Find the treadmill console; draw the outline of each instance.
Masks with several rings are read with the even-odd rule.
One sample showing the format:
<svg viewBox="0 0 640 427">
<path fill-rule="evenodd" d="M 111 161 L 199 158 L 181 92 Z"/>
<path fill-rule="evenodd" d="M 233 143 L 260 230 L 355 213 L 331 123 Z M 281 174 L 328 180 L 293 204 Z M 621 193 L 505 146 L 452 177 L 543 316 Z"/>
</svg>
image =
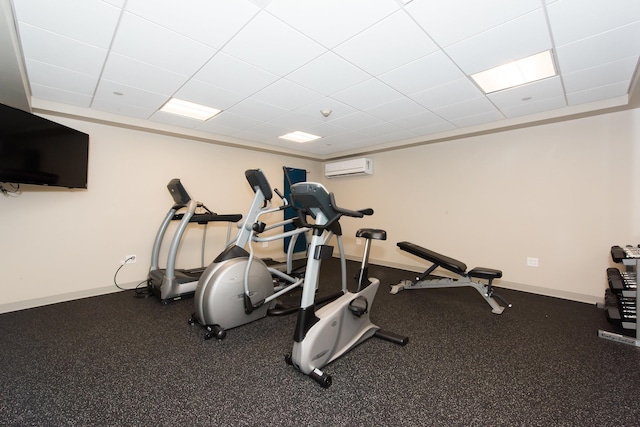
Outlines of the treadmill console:
<svg viewBox="0 0 640 427">
<path fill-rule="evenodd" d="M 173 198 L 176 205 L 185 206 L 188 204 L 191 199 L 185 188 L 181 183 L 180 179 L 176 178 L 170 181 L 167 187 Z"/>
</svg>

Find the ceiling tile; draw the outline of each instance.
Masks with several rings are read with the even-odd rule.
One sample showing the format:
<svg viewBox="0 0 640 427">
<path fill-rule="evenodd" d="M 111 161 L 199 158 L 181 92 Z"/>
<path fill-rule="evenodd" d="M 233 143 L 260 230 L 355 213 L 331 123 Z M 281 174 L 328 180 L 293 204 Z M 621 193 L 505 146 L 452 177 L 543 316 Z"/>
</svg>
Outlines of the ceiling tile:
<svg viewBox="0 0 640 427">
<path fill-rule="evenodd" d="M 426 109 L 411 99 L 405 98 L 399 98 L 392 101 L 364 110 L 367 113 L 386 121 L 392 121 L 404 117 L 428 111 Z"/>
<path fill-rule="evenodd" d="M 317 100 L 313 102 L 295 110 L 297 112 L 325 121 L 332 121 L 353 113 L 356 109 L 333 98 L 326 97 Z M 321 110 L 331 110 L 329 117 L 324 117 Z"/>
<path fill-rule="evenodd" d="M 607 1 L 599 0 L 562 0 L 549 5 L 547 9 L 552 32 L 555 43 L 560 46 L 600 33 L 640 20 L 640 2 L 632 0 Z M 580 16 L 575 16 L 578 9 Z"/>
<path fill-rule="evenodd" d="M 317 143 L 318 152 L 329 152 L 336 149 L 345 150 L 355 146 L 359 142 L 366 140 L 366 136 L 353 132 L 346 131 L 338 135 L 325 137 Z"/>
<path fill-rule="evenodd" d="M 358 133 L 362 134 L 367 137 L 367 144 L 379 144 L 387 142 L 393 142 L 414 137 L 417 136 L 411 132 L 390 124 L 382 124 L 382 125 L 358 130 Z"/>
<path fill-rule="evenodd" d="M 566 106 L 567 102 L 563 93 L 563 95 L 553 98 L 546 98 L 537 100 L 533 99 L 527 103 L 524 102 L 519 105 L 515 105 L 507 107 L 501 108 L 501 112 L 508 118 L 519 117 L 526 115 L 539 113 L 562 108 Z"/>
<path fill-rule="evenodd" d="M 357 130 L 357 133 L 361 134 L 369 138 L 374 137 L 398 133 L 401 132 L 407 132 L 398 126 L 382 121 L 381 120 L 378 124 L 371 126 L 363 128 Z"/>
<path fill-rule="evenodd" d="M 459 104 L 465 101 L 475 99 L 484 95 L 469 79 L 465 77 L 428 90 L 422 91 L 411 95 L 411 98 L 425 107 L 432 110 L 438 108 L 454 104 Z"/>
<path fill-rule="evenodd" d="M 96 76 L 100 74 L 107 52 L 106 50 L 75 40 L 26 24 L 20 24 L 19 28 L 21 41 L 25 58 L 79 72 L 85 74 Z"/>
<path fill-rule="evenodd" d="M 263 8 L 264 8 L 273 0 L 247 0 L 251 3 L 262 9 Z M 228 0 L 231 1 L 235 1 L 233 0 Z"/>
<path fill-rule="evenodd" d="M 556 76 L 539 81 L 509 89 L 496 92 L 488 95 L 488 97 L 500 110 L 505 111 L 505 109 L 537 103 L 545 99 L 558 98 L 562 98 L 564 94 L 561 79 Z"/>
<path fill-rule="evenodd" d="M 278 137 L 287 133 L 287 130 L 268 123 L 263 123 L 254 128 L 243 130 L 233 134 L 234 137 L 269 145 L 277 147 L 282 147 L 291 150 L 298 150 L 306 145 L 300 143 L 283 139 Z"/>
<path fill-rule="evenodd" d="M 446 47 L 497 26 L 513 20 L 534 10 L 541 7 L 540 0 L 494 0 L 490 2 L 461 0 L 430 0 L 428 1 L 413 1 L 406 8 L 410 14 L 429 34 L 441 47 Z"/>
<path fill-rule="evenodd" d="M 217 136 L 227 135 L 228 136 L 232 135 L 242 130 L 241 128 L 237 128 L 229 126 L 222 124 L 218 121 L 219 117 L 218 116 L 206 121 L 198 126 L 196 129 L 200 131 L 205 132 L 211 133 Z"/>
<path fill-rule="evenodd" d="M 45 86 L 56 87 L 63 90 L 85 95 L 92 96 L 97 84 L 98 80 L 97 76 L 93 76 L 86 74 L 48 64 L 27 59 L 26 63 L 31 84 L 37 84 Z"/>
<path fill-rule="evenodd" d="M 376 106 L 399 98 L 403 95 L 376 79 L 370 79 L 366 81 L 337 93 L 331 97 L 355 108 L 362 110 Z"/>
<path fill-rule="evenodd" d="M 236 104 L 245 98 L 244 96 L 200 81 L 195 79 L 191 79 L 180 88 L 174 95 L 174 97 L 218 109 L 224 110 Z"/>
<path fill-rule="evenodd" d="M 126 104 L 119 102 L 112 102 L 109 99 L 102 98 L 98 99 L 94 99 L 91 104 L 91 108 L 97 110 L 129 117 L 143 119 L 147 119 L 156 111 L 153 109 L 141 107 L 130 104 Z"/>
<path fill-rule="evenodd" d="M 352 113 L 334 120 L 331 123 L 341 127 L 349 130 L 356 131 L 359 129 L 373 126 L 379 124 L 383 122 L 381 119 L 360 111 L 357 111 Z"/>
<path fill-rule="evenodd" d="M 370 78 L 371 76 L 347 61 L 341 58 L 332 52 L 327 52 L 288 75 L 286 79 L 315 90 L 325 95 L 329 96 L 337 92 L 364 81 Z"/>
<path fill-rule="evenodd" d="M 567 105 L 560 77 L 557 76 L 532 83 L 509 89 L 493 93 L 488 95 L 489 99 L 495 104 L 506 117 L 513 117 L 538 113 L 547 110 L 551 110 L 564 107 Z"/>
<path fill-rule="evenodd" d="M 332 48 L 359 33 L 397 10 L 400 6 L 393 1 L 385 0 L 306 0 L 302 2 L 292 2 L 288 0 L 272 0 L 266 10 L 291 25 L 299 31 L 328 48 Z"/>
<path fill-rule="evenodd" d="M 289 131 L 293 131 L 298 130 L 303 131 L 306 129 L 317 126 L 323 123 L 321 119 L 297 112 L 290 112 L 269 121 L 271 124 L 285 128 Z"/>
<path fill-rule="evenodd" d="M 286 109 L 278 107 L 274 105 L 266 103 L 256 99 L 248 98 L 226 110 L 235 114 L 261 121 L 268 121 L 287 113 Z"/>
<path fill-rule="evenodd" d="M 611 98 L 627 95 L 628 88 L 629 86 L 627 82 L 621 82 L 589 89 L 577 92 L 568 93 L 567 97 L 569 105 L 576 105 Z"/>
<path fill-rule="evenodd" d="M 260 10 L 248 1 L 235 0 L 184 0 L 180 1 L 170 0 L 128 0 L 126 10 L 178 33 L 217 49 L 221 48 L 227 42 Z"/>
<path fill-rule="evenodd" d="M 418 135 L 430 135 L 451 130 L 456 129 L 456 126 L 449 122 L 444 120 L 439 121 L 434 123 L 426 123 L 425 125 L 412 128 L 410 129 Z"/>
<path fill-rule="evenodd" d="M 169 113 L 162 111 L 157 111 L 149 117 L 150 121 L 167 124 L 180 127 L 189 128 L 195 128 L 201 124 L 203 121 L 187 117 Z"/>
<path fill-rule="evenodd" d="M 597 66 L 633 56 L 637 57 L 640 52 L 640 20 L 634 23 L 559 47 L 556 50 L 560 71 L 565 74 L 572 73 L 580 70 Z"/>
<path fill-rule="evenodd" d="M 390 119 L 389 121 L 394 124 L 408 130 L 418 129 L 431 124 L 442 122 L 443 119 L 438 116 L 434 113 L 428 110 L 423 111 L 415 114 L 402 116 L 394 119 Z"/>
<path fill-rule="evenodd" d="M 81 42 L 105 49 L 109 48 L 117 25 L 121 10 L 102 1 L 96 0 L 61 0 L 53 1 L 31 0 L 14 1 L 14 5 L 19 21 Z"/>
<path fill-rule="evenodd" d="M 260 100 L 287 109 L 293 110 L 325 97 L 317 92 L 305 88 L 299 85 L 285 79 L 281 79 L 263 89 L 252 96 L 252 98 Z"/>
<path fill-rule="evenodd" d="M 174 92 L 185 83 L 186 79 L 185 77 L 167 70 L 159 68 L 149 64 L 137 61 L 127 57 L 112 53 L 107 60 L 102 76 L 106 79 L 143 90 L 165 95 L 173 95 Z"/>
<path fill-rule="evenodd" d="M 118 33 L 113 42 L 112 52 L 135 59 L 139 61 L 186 76 L 190 76 L 194 73 L 213 56 L 216 50 L 130 13 L 125 13 L 121 21 Z"/>
<path fill-rule="evenodd" d="M 244 96 L 248 96 L 256 92 L 279 79 L 276 75 L 258 68 L 254 66 L 222 52 L 218 52 L 214 57 L 195 74 L 194 78 L 214 86 L 226 89 Z"/>
<path fill-rule="evenodd" d="M 596 87 L 622 82 L 626 82 L 630 85 L 630 77 L 632 77 L 638 62 L 638 57 L 634 56 L 628 58 L 585 69 L 572 73 L 568 73 L 563 76 L 563 80 L 565 88 L 568 93 L 586 90 Z"/>
<path fill-rule="evenodd" d="M 567 115 L 567 104 L 591 103 L 584 109 L 602 109 L 604 99 L 627 100 L 640 55 L 640 2 L 632 0 L 491 0 L 485 3 L 471 0 L 415 0 L 406 4 L 398 0 L 215 0 L 56 0 L 13 0 L 20 44 L 33 97 L 152 121 L 151 128 L 159 122 L 210 133 L 213 139 L 242 143 L 270 144 L 274 150 L 293 150 L 320 157 L 364 150 L 373 144 L 414 142 L 443 131 L 496 122 L 483 128 L 502 126 L 504 117 L 525 117 L 536 121 L 544 111 L 551 117 Z M 487 96 L 474 84 L 468 74 L 548 49 L 552 47 L 560 76 Z M 158 112 L 158 107 L 173 95 L 224 110 L 221 114 L 203 124 Z M 294 144 L 278 139 L 275 131 L 318 129 L 325 138 L 313 144 Z M 332 110 L 326 117 L 320 111 Z"/>
<path fill-rule="evenodd" d="M 243 130 L 260 125 L 263 121 L 248 117 L 242 116 L 228 111 L 224 111 L 199 126 L 200 129 L 204 129 L 217 126 L 224 126 L 240 130 Z"/>
<path fill-rule="evenodd" d="M 455 104 L 433 109 L 432 110 L 433 112 L 447 120 L 454 122 L 454 120 L 465 117 L 474 116 L 487 113 L 492 113 L 497 111 L 496 107 L 485 97 L 479 97 L 474 99 L 468 100 L 460 104 Z"/>
<path fill-rule="evenodd" d="M 378 76 L 379 79 L 400 92 L 408 95 L 435 87 L 460 78 L 465 76 L 456 65 L 441 51 L 438 51 Z"/>
<path fill-rule="evenodd" d="M 480 114 L 452 119 L 450 121 L 459 128 L 474 126 L 487 123 L 498 121 L 504 119 L 504 117 L 499 111 L 495 110 L 496 111 L 490 111 Z"/>
<path fill-rule="evenodd" d="M 277 141 L 279 137 L 289 132 L 289 130 L 285 127 L 270 123 L 263 122 L 254 127 L 249 129 L 241 130 L 233 135 L 241 138 L 245 137 L 255 139 L 257 135 L 264 142 L 272 141 Z"/>
<path fill-rule="evenodd" d="M 112 105 L 131 105 L 137 107 L 141 107 L 152 112 L 158 109 L 168 100 L 168 96 L 142 90 L 136 87 L 128 86 L 115 82 L 104 79 L 102 79 L 97 88 L 94 97 L 94 104 L 98 101 Z"/>
<path fill-rule="evenodd" d="M 119 8 L 123 8 L 124 6 L 125 0 L 103 0 L 103 1 Z"/>
<path fill-rule="evenodd" d="M 545 16 L 542 8 L 535 11 L 448 47 L 445 51 L 458 66 L 468 75 L 551 49 L 552 45 L 546 24 Z"/>
<path fill-rule="evenodd" d="M 341 135 L 345 132 L 345 128 L 336 125 L 332 123 L 321 123 L 313 127 L 309 128 L 309 132 L 323 137 L 335 137 Z"/>
<path fill-rule="evenodd" d="M 335 48 L 334 52 L 374 76 L 401 66 L 437 50 L 437 46 L 433 42 L 417 24 L 403 11 L 399 11 Z"/>
<path fill-rule="evenodd" d="M 91 103 L 91 97 L 87 95 L 81 94 L 47 86 L 44 86 L 36 84 L 31 84 L 31 89 L 33 97 L 40 99 L 52 101 L 65 104 L 83 107 L 89 107 Z"/>
<path fill-rule="evenodd" d="M 265 70 L 280 76 L 284 76 L 317 57 L 327 50 L 309 38 L 265 12 L 261 12 L 234 37 L 222 50 L 227 53 Z"/>
</svg>

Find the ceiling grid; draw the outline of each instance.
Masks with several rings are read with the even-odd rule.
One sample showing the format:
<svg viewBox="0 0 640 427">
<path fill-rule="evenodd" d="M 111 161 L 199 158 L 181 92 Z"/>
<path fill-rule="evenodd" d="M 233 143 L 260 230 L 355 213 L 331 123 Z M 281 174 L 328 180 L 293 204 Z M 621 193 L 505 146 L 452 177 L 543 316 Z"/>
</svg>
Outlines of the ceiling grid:
<svg viewBox="0 0 640 427">
<path fill-rule="evenodd" d="M 566 115 L 575 106 L 597 109 L 600 102 L 628 98 L 640 56 L 640 3 L 636 0 L 493 0 L 482 2 L 467 0 L 413 0 L 406 4 L 396 0 L 307 0 L 299 3 L 288 0 L 184 0 L 59 0 L 51 3 L 38 0 L 12 0 L 32 98 L 133 119 L 209 134 L 212 140 L 263 145 L 284 152 L 289 150 L 320 158 L 437 138 L 446 133 L 503 125 L 512 120 Z M 551 49 L 559 75 L 486 95 L 471 79 L 470 74 Z M 202 122 L 158 111 L 172 96 L 222 110 L 221 114 Z M 278 137 L 295 130 L 319 135 L 323 138 L 302 145 Z"/>
</svg>

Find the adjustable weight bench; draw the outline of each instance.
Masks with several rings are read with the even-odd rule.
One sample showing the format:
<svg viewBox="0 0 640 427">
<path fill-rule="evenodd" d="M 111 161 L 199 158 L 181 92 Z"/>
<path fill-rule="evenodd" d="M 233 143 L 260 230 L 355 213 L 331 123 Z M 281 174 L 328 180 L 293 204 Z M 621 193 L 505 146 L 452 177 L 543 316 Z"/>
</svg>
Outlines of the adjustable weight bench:
<svg viewBox="0 0 640 427">
<path fill-rule="evenodd" d="M 496 314 L 501 314 L 505 308 L 498 304 L 494 297 L 503 301 L 508 307 L 512 306 L 500 296 L 493 292 L 492 283 L 493 280 L 502 277 L 502 271 L 483 267 L 477 267 L 467 272 L 467 266 L 462 262 L 427 249 L 415 244 L 408 242 L 400 242 L 396 245 L 401 249 L 426 260 L 432 263 L 430 267 L 413 281 L 405 280 L 396 285 L 392 285 L 390 293 L 395 294 L 405 289 L 445 288 L 450 287 L 458 287 L 469 286 L 475 288 L 483 297 L 492 308 L 492 312 Z M 434 278 L 428 279 L 428 277 L 437 267 L 441 267 L 454 273 L 461 277 L 457 279 L 449 278 Z M 487 280 L 486 284 L 482 282 L 473 280 L 474 278 Z"/>
</svg>

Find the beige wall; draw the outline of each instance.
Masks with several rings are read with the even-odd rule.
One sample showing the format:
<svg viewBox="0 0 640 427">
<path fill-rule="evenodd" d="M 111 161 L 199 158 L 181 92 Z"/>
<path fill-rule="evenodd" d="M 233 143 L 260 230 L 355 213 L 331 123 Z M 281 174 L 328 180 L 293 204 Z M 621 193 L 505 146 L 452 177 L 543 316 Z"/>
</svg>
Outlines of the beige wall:
<svg viewBox="0 0 640 427">
<path fill-rule="evenodd" d="M 157 230 L 173 202 L 166 186 L 171 178 L 180 178 L 192 197 L 202 202 L 210 209 L 218 213 L 245 213 L 254 195 L 244 176 L 245 169 L 263 168 L 273 187 L 283 189 L 282 165 L 309 170 L 309 178 L 319 178 L 322 164 L 312 161 L 227 147 L 58 117 L 47 118 L 90 134 L 90 150 L 88 190 L 49 189 L 32 186 L 19 197 L 2 197 L 1 246 L 4 276 L 0 284 L 0 312 L 7 311 L 117 290 L 113 283 L 114 272 L 126 255 L 137 254 L 137 264 L 127 264 L 118 275 L 118 283 L 131 284 L 145 279 L 149 268 L 152 245 Z M 189 225 L 177 261 L 179 267 L 197 267 L 201 264 L 202 227 Z M 207 228 L 206 259 L 210 261 L 224 248 L 227 229 L 225 224 L 212 224 Z M 269 248 L 261 251 L 265 256 L 280 257 L 283 249 L 272 243 Z M 169 241 L 165 240 L 164 249 L 168 249 Z"/>
<path fill-rule="evenodd" d="M 612 245 L 639 244 L 640 238 L 640 109 L 462 139 L 374 155 L 375 176 L 341 180 L 336 191 L 338 203 L 346 197 L 355 205 L 372 205 L 377 212 L 370 222 L 388 230 L 389 241 L 374 246 L 371 257 L 388 265 L 419 269 L 427 265 L 414 256 L 401 251 L 395 246 L 398 241 L 411 241 L 464 262 L 470 267 L 485 266 L 503 270 L 503 286 L 583 301 L 593 302 L 601 300 L 606 286 L 605 271 L 610 265 L 609 249 Z M 527 267 L 527 257 L 539 258 L 539 268 Z M 354 232 L 354 221 L 345 222 L 347 235 Z"/>
<path fill-rule="evenodd" d="M 113 291 L 113 275 L 125 255 L 136 254 L 139 262 L 125 266 L 118 276 L 118 283 L 131 284 L 146 278 L 154 235 L 171 202 L 166 185 L 171 178 L 180 177 L 191 194 L 217 213 L 246 213 L 252 194 L 243 176 L 244 169 L 261 167 L 276 187 L 282 188 L 282 165 L 310 170 L 309 180 L 319 180 L 336 193 L 337 203 L 348 208 L 374 207 L 374 217 L 343 220 L 348 256 L 356 259 L 362 248 L 352 236 L 359 227 L 386 228 L 390 239 L 375 244 L 370 257 L 374 263 L 419 270 L 426 264 L 396 248 L 397 241 L 408 240 L 465 262 L 470 268 L 480 265 L 504 270 L 503 286 L 588 302 L 601 300 L 606 285 L 605 270 L 610 264 L 609 247 L 616 244 L 640 243 L 640 109 L 375 154 L 373 154 L 375 175 L 327 180 L 321 176 L 321 162 L 239 149 L 69 119 L 49 118 L 91 134 L 89 191 L 74 191 L 31 188 L 17 198 L 2 198 L 1 244 L 4 276 L 0 284 L 0 312 Z M 191 226 L 180 251 L 179 265 L 188 267 L 200 265 L 201 230 Z M 210 226 L 207 233 L 207 260 L 213 257 L 224 246 L 225 226 Z M 526 257 L 539 258 L 539 268 L 526 267 Z M 280 248 L 270 247 L 264 255 L 280 256 Z"/>
</svg>

